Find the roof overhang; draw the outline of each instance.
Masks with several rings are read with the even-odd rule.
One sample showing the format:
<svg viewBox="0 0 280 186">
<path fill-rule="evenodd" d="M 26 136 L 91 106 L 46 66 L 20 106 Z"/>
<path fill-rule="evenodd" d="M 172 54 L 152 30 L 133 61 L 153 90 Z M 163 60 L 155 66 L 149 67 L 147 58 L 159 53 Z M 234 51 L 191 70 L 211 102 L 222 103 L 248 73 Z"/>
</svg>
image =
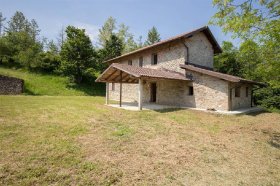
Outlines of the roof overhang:
<svg viewBox="0 0 280 186">
<path fill-rule="evenodd" d="M 123 83 L 138 83 L 138 82 L 140 78 L 145 79 L 159 79 L 172 80 L 187 81 L 191 81 L 191 80 L 187 78 L 182 74 L 178 72 L 168 70 L 160 69 L 154 69 L 139 67 L 123 64 L 112 63 L 96 80 L 96 82 L 101 82 L 118 83 L 122 82 Z"/>
<path fill-rule="evenodd" d="M 187 70 L 210 76 L 227 81 L 234 83 L 245 83 L 257 85 L 262 86 L 268 86 L 264 83 L 258 82 L 241 78 L 241 77 L 231 75 L 222 73 L 207 69 L 203 68 L 197 67 L 194 65 L 180 65 L 181 68 Z"/>
</svg>

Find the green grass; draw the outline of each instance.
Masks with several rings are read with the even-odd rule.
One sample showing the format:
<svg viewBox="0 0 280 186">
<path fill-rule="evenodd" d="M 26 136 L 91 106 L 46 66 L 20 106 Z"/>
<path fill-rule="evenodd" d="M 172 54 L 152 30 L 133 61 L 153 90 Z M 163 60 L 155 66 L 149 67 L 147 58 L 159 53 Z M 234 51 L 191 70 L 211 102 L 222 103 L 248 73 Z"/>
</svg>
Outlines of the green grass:
<svg viewBox="0 0 280 186">
<path fill-rule="evenodd" d="M 210 114 L 196 111 L 172 109 L 161 111 L 144 111 L 140 112 L 124 110 L 105 106 L 103 97 L 81 96 L 0 96 L 0 185 L 156 185 L 276 185 L 280 183 L 279 166 L 280 149 L 276 146 L 271 145 L 271 138 L 276 144 L 280 130 L 280 115 L 276 113 L 262 113 L 257 115 L 225 116 Z"/>
<path fill-rule="evenodd" d="M 68 78 L 60 76 L 28 72 L 28 71 L 21 69 L 15 70 L 17 69 L 11 69 L 0 67 L 0 75 L 5 75 L 19 78 L 24 80 L 24 94 L 29 95 L 39 95 L 60 96 L 58 95 L 65 96 L 85 96 L 89 95 L 94 96 L 99 95 L 105 95 L 105 88 L 104 84 L 96 83 L 90 85 L 86 84 L 78 85 L 69 83 Z"/>
</svg>

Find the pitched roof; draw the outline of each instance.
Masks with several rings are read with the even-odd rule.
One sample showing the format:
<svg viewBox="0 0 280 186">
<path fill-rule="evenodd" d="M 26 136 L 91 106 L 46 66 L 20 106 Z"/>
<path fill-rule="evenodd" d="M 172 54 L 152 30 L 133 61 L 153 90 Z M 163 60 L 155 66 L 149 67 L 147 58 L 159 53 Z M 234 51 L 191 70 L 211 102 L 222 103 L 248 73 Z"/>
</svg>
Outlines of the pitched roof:
<svg viewBox="0 0 280 186">
<path fill-rule="evenodd" d="M 215 72 L 215 71 L 202 68 L 197 67 L 193 65 L 180 65 L 181 68 L 192 71 L 199 73 L 204 74 L 221 79 L 231 82 L 239 83 L 240 82 L 254 84 L 262 86 L 266 86 L 267 85 L 263 83 L 250 80 L 244 79 L 240 77 L 226 74 L 218 72 Z"/>
<path fill-rule="evenodd" d="M 121 71 L 137 79 L 142 78 L 140 77 L 159 78 L 163 79 L 180 80 L 191 80 L 187 78 L 182 74 L 178 72 L 168 70 L 164 69 L 154 69 L 141 67 L 124 64 L 113 63 L 97 78 L 96 82 L 110 82 L 117 78 L 120 74 L 115 72 L 117 71 Z M 114 78 L 110 76 L 115 75 Z"/>
<path fill-rule="evenodd" d="M 188 37 L 197 33 L 202 32 L 204 33 L 212 45 L 213 45 L 215 55 L 216 53 L 220 53 L 223 51 L 214 37 L 208 26 L 204 26 L 204 27 L 199 28 L 192 31 L 181 34 L 162 41 L 156 43 L 139 49 L 126 54 L 120 56 L 109 60 L 105 61 L 105 63 L 114 61 L 131 55 L 134 54 L 150 49 L 155 47 L 161 45 L 177 40 Z"/>
</svg>

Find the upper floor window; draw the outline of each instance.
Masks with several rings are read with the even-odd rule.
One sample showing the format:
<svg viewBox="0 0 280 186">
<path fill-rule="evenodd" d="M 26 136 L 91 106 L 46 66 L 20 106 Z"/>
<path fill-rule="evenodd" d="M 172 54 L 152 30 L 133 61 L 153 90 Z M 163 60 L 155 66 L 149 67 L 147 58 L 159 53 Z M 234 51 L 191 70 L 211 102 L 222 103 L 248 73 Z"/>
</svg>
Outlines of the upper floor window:
<svg viewBox="0 0 280 186">
<path fill-rule="evenodd" d="M 235 97 L 240 97 L 240 87 L 236 87 L 235 90 Z"/>
<path fill-rule="evenodd" d="M 151 62 L 153 62 L 150 64 L 155 65 L 158 63 L 158 56 L 155 52 L 155 54 L 152 54 L 152 58 Z"/>
<path fill-rule="evenodd" d="M 132 60 L 128 60 L 128 65 L 132 65 Z"/>
<path fill-rule="evenodd" d="M 248 97 L 249 93 L 249 87 L 246 87 L 246 97 Z"/>
<path fill-rule="evenodd" d="M 143 57 L 141 57 L 143 56 L 139 57 L 139 67 L 142 67 L 143 65 Z"/>
<path fill-rule="evenodd" d="M 194 95 L 194 93 L 193 86 L 190 86 L 189 89 L 189 95 Z"/>
</svg>

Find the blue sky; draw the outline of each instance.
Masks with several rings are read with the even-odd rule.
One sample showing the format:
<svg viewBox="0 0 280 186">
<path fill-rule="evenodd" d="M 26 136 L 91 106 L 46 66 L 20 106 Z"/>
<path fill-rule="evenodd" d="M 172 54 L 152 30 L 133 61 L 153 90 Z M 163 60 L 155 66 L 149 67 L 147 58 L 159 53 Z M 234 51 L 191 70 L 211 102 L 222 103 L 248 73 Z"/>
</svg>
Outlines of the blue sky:
<svg viewBox="0 0 280 186">
<path fill-rule="evenodd" d="M 161 35 L 162 40 L 179 34 L 208 24 L 209 20 L 216 10 L 213 8 L 211 0 L 130 0 L 43 0 L 0 0 L 0 11 L 8 18 L 12 16 L 17 10 L 23 12 L 28 19 L 35 19 L 38 23 L 41 30 L 41 35 L 46 37 L 49 39 L 55 39 L 63 26 L 72 25 L 85 29 L 95 44 L 98 33 L 98 30 L 109 16 L 112 16 L 117 19 L 118 23 L 125 23 L 130 29 L 130 31 L 137 39 L 141 34 L 145 40 L 147 32 L 152 26 L 156 26 Z M 220 44 L 223 40 L 233 40 L 227 35 L 223 34 L 220 28 L 213 26 L 209 27 Z"/>
</svg>

